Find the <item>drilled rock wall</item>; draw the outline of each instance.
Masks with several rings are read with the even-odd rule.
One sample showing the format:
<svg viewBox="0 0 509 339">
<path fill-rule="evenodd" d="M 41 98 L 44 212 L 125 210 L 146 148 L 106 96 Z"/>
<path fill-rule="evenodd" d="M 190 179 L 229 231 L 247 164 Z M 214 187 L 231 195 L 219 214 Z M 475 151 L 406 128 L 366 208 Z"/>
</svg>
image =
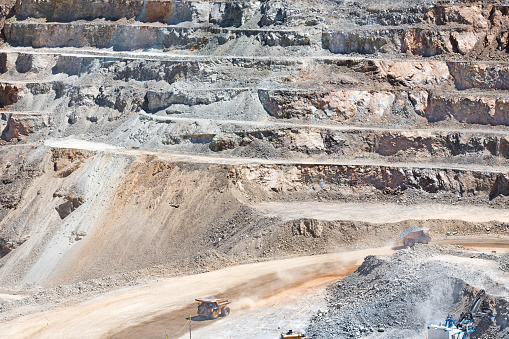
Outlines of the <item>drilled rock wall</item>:
<svg viewBox="0 0 509 339">
<path fill-rule="evenodd" d="M 14 46 L 29 46 L 37 48 L 44 47 L 74 47 L 81 48 L 86 47 L 109 48 L 120 51 L 154 48 L 161 49 L 179 49 L 191 51 L 204 48 L 206 44 L 210 43 L 217 47 L 226 43 L 231 40 L 243 37 L 253 38 L 262 46 L 310 46 L 309 34 L 296 31 L 286 31 L 268 32 L 261 30 L 236 30 L 207 27 L 196 27 L 192 28 L 184 27 L 135 24 L 117 25 L 106 23 L 82 23 L 78 24 L 54 23 L 12 22 L 5 25 L 4 32 L 7 42 Z"/>
<path fill-rule="evenodd" d="M 370 195 L 377 196 L 400 194 L 404 193 L 413 194 L 442 194 L 482 200 L 487 202 L 500 196 L 505 201 L 509 190 L 507 185 L 508 181 L 505 173 L 499 173 L 453 169 L 435 169 L 431 168 L 351 165 L 245 165 L 235 170 L 233 175 L 238 186 L 242 189 L 254 190 L 261 188 L 276 197 L 280 194 L 281 199 L 296 194 L 292 192 L 320 191 L 325 196 L 339 194 L 351 195 L 365 198 Z"/>
<path fill-rule="evenodd" d="M 382 28 L 376 30 L 360 29 L 352 31 L 348 30 L 325 32 L 322 37 L 323 47 L 334 53 L 343 54 L 349 54 L 353 53 L 366 54 L 384 53 L 389 54 L 409 53 L 413 55 L 428 57 L 444 54 L 455 53 L 459 53 L 464 55 L 470 53 L 478 42 L 487 35 L 484 33 L 471 32 L 468 28 L 455 30 L 443 29 L 417 28 Z M 500 41 L 497 47 L 504 48 L 507 43 L 507 37 Z"/>
<path fill-rule="evenodd" d="M 145 22 L 159 22 L 172 25 L 187 21 L 198 23 L 210 23 L 222 26 L 232 26 L 239 27 L 248 19 L 252 7 L 260 6 L 255 2 L 206 2 L 192 1 L 126 0 L 118 1 L 110 0 L 98 2 L 70 1 L 52 1 L 51 4 L 35 0 L 17 0 L 14 10 L 18 19 L 35 18 L 43 18 L 49 21 L 62 22 L 69 22 L 79 20 L 92 20 L 98 18 L 114 21 L 124 19 Z"/>
</svg>

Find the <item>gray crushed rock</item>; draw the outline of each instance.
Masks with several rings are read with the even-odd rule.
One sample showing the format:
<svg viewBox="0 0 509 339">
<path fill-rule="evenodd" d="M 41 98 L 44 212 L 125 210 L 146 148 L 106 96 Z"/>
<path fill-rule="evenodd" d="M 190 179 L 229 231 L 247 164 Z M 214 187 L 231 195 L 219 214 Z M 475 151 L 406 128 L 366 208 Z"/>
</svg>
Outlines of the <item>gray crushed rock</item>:
<svg viewBox="0 0 509 339">
<path fill-rule="evenodd" d="M 500 269 L 505 272 L 509 272 L 509 253 L 505 254 L 506 255 L 501 256 L 500 261 Z"/>
<path fill-rule="evenodd" d="M 368 256 L 360 267 L 352 274 L 328 287 L 327 310 L 318 312 L 312 319 L 306 335 L 311 338 L 426 338 L 426 324 L 443 322 L 448 313 L 460 314 L 472 294 L 473 289 L 484 288 L 488 292 L 499 294 L 505 292 L 485 274 L 459 263 L 442 260 L 439 256 L 463 257 L 463 253 L 452 247 L 444 248 L 433 246 L 417 246 L 412 249 L 401 250 L 390 256 Z M 492 338 L 504 338 L 506 332 L 500 332 L 501 327 L 490 327 Z M 474 255 L 475 260 L 497 261 L 499 257 L 488 255 Z"/>
</svg>

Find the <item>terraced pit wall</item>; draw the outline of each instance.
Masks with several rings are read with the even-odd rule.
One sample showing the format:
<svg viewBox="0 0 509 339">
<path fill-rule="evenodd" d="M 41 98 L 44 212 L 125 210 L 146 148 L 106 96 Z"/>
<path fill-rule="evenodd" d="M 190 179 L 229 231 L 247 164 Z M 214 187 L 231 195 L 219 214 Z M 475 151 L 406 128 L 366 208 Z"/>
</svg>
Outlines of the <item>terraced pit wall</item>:
<svg viewBox="0 0 509 339">
<path fill-rule="evenodd" d="M 307 3 L 282 1 L 252 2 L 192 1 L 107 1 L 99 2 L 18 0 L 5 10 L 0 61 L 0 189 L 0 237 L 2 241 L 0 279 L 4 286 L 50 286 L 129 272 L 166 270 L 177 274 L 265 258 L 340 250 L 356 246 L 380 246 L 394 241 L 395 236 L 410 224 L 432 225 L 439 232 L 482 233 L 488 229 L 506 235 L 507 225 L 499 220 L 476 222 L 414 219 L 412 215 L 395 223 L 376 223 L 323 216 L 290 218 L 268 214 L 256 207 L 261 203 L 366 203 L 374 209 L 385 203 L 403 207 L 434 203 L 447 207 L 505 208 L 508 200 L 508 121 L 507 6 L 489 4 L 455 4 L 444 6 L 431 1 L 359 3 L 355 6 L 324 1 L 311 9 Z"/>
</svg>

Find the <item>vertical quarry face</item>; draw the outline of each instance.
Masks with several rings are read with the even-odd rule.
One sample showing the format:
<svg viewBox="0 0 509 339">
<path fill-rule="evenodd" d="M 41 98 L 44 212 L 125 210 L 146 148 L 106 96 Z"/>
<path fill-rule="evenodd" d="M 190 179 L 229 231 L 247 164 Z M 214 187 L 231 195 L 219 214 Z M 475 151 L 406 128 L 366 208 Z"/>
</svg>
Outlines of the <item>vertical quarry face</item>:
<svg viewBox="0 0 509 339">
<path fill-rule="evenodd" d="M 130 282 L 128 277 L 149 278 L 162 274 L 194 273 L 252 261 L 388 245 L 408 226 L 433 226 L 438 238 L 446 234 L 507 236 L 509 192 L 509 5 L 501 1 L 325 1 L 119 0 L 85 1 L 71 0 L 0 0 L 0 310 L 1 323 L 3 290 L 32 291 L 87 284 L 101 291 Z M 313 330 L 317 338 L 327 337 L 319 320 Z M 344 330 L 355 339 L 366 333 L 354 328 Z M 448 286 L 467 285 L 455 275 Z M 329 336 L 347 335 L 338 329 Z M 339 285 L 333 293 L 345 293 Z"/>
</svg>

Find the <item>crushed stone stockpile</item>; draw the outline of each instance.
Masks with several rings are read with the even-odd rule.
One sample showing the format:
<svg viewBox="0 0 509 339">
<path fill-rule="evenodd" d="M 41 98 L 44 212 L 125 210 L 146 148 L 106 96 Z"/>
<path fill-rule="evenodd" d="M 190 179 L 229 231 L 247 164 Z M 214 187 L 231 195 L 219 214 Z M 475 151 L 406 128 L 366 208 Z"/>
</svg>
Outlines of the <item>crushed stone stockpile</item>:
<svg viewBox="0 0 509 339">
<path fill-rule="evenodd" d="M 390 256 L 369 256 L 354 273 L 328 287 L 327 310 L 321 311 L 314 316 L 307 334 L 312 338 L 421 338 L 426 337 L 426 326 L 430 323 L 444 322 L 447 314 L 459 315 L 475 294 L 478 289 L 485 289 L 487 294 L 484 305 L 490 307 L 498 314 L 493 323 L 486 319 L 481 320 L 472 338 L 507 338 L 509 334 L 508 324 L 509 290 L 509 279 L 503 270 L 507 270 L 507 254 L 503 257 L 485 254 L 472 254 L 451 246 L 436 247 L 419 245 L 412 249 L 401 250 Z"/>
</svg>

